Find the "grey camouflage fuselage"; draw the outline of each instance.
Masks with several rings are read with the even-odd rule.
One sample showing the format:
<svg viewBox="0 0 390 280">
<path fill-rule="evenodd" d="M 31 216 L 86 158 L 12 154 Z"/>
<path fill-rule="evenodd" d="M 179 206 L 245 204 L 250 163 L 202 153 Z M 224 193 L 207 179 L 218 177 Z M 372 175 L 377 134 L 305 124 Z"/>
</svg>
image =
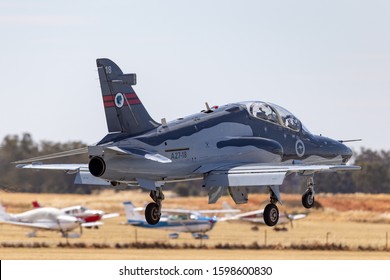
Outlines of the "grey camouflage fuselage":
<svg viewBox="0 0 390 280">
<path fill-rule="evenodd" d="M 91 174 L 115 183 L 138 183 L 142 187 L 149 189 L 171 181 L 195 178 L 206 178 L 209 172 L 224 166 L 254 164 L 346 164 L 352 154 L 350 149 L 338 141 L 328 138 L 311 134 L 301 125 L 300 121 L 286 110 L 274 104 L 256 101 L 235 103 L 211 108 L 195 114 L 166 123 L 160 124 L 154 121 L 147 112 L 132 87 L 135 83 L 135 74 L 125 74 L 109 59 L 98 59 L 97 61 L 109 132 L 96 146 L 88 147 L 91 160 L 89 167 Z M 206 179 L 204 185 L 212 186 Z"/>
</svg>

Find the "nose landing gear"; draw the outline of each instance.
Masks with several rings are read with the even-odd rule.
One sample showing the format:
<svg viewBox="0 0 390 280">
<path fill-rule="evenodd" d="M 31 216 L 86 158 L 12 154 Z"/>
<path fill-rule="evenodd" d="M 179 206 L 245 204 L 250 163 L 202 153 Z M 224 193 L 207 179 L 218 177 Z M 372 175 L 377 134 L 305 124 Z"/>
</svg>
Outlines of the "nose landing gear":
<svg viewBox="0 0 390 280">
<path fill-rule="evenodd" d="M 315 202 L 314 182 L 313 177 L 312 176 L 307 179 L 307 189 L 302 196 L 302 205 L 306 208 L 308 209 L 313 207 Z"/>
</svg>

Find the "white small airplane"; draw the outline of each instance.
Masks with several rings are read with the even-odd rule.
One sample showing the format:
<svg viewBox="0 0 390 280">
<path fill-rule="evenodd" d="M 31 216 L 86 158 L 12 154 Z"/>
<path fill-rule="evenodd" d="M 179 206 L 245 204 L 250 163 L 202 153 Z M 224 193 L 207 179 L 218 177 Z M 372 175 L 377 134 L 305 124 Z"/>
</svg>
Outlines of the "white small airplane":
<svg viewBox="0 0 390 280">
<path fill-rule="evenodd" d="M 144 217 L 139 212 L 146 210 L 141 207 L 136 207 L 129 201 L 125 201 L 124 206 L 127 220 L 127 224 L 139 227 L 173 231 L 175 233 L 169 234 L 169 238 L 176 239 L 180 236 L 178 232 L 183 232 L 192 233 L 192 236 L 196 239 L 208 239 L 209 237 L 204 233 L 212 229 L 218 220 L 216 216 L 210 217 L 203 215 L 207 214 L 228 213 L 236 213 L 240 211 L 235 209 L 225 210 L 202 210 L 172 209 L 164 209 L 160 221 L 154 225 L 149 224 Z"/>
<path fill-rule="evenodd" d="M 259 230 L 258 229 L 257 225 L 265 225 L 263 214 L 264 214 L 264 210 L 263 209 L 259 210 L 256 210 L 248 212 L 231 215 L 227 215 L 221 220 L 226 221 L 235 221 L 246 222 L 256 225 L 251 229 L 255 230 Z M 284 225 L 290 223 L 291 227 L 293 227 L 293 221 L 305 218 L 308 215 L 305 213 L 290 214 L 286 212 L 279 212 L 279 216 L 278 221 L 276 225 Z M 225 209 L 233 209 L 227 203 L 223 204 Z M 275 227 L 276 230 L 281 230 L 277 227 Z"/>
<path fill-rule="evenodd" d="M 12 224 L 13 225 L 31 228 L 33 231 L 27 234 L 28 237 L 35 237 L 38 230 L 44 230 L 57 231 L 61 233 L 63 237 L 67 237 L 76 238 L 81 236 L 82 232 L 82 227 L 92 227 L 96 225 L 96 223 L 84 223 L 82 219 L 63 213 L 59 208 L 45 207 L 37 208 L 24 212 L 17 214 L 11 214 L 6 212 L 4 207 L 0 204 L 0 223 Z M 75 229 L 80 227 L 80 234 L 76 233 L 69 233 Z"/>
<path fill-rule="evenodd" d="M 65 214 L 70 215 L 80 219 L 85 223 L 87 224 L 94 223 L 94 227 L 98 229 L 98 226 L 103 225 L 103 223 L 98 221 L 105 219 L 112 218 L 120 216 L 119 215 L 119 213 L 112 213 L 106 214 L 104 211 L 100 210 L 93 210 L 81 205 L 77 205 L 59 209 Z M 38 208 L 42 207 L 37 201 L 33 201 L 32 204 L 34 208 Z M 86 226 L 87 228 L 91 228 L 91 226 Z"/>
</svg>

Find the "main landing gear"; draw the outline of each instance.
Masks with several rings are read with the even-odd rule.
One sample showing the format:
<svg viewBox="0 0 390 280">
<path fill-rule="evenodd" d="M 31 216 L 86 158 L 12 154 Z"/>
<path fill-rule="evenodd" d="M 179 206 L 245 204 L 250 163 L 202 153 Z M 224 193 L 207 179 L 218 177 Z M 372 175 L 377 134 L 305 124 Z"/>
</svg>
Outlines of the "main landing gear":
<svg viewBox="0 0 390 280">
<path fill-rule="evenodd" d="M 279 219 L 279 212 L 278 208 L 275 204 L 271 203 L 269 203 L 265 208 L 263 214 L 265 224 L 269 226 L 273 226 L 276 225 Z"/>
<path fill-rule="evenodd" d="M 279 186 L 270 186 L 270 203 L 266 205 L 266 206 L 263 212 L 263 217 L 265 224 L 269 226 L 273 226 L 277 224 L 279 219 L 279 211 L 276 205 L 277 201 L 282 204 L 279 191 Z M 307 189 L 302 196 L 302 205 L 308 209 L 313 207 L 315 202 L 314 181 L 313 176 L 309 176 L 307 180 Z"/>
<path fill-rule="evenodd" d="M 146 206 L 145 211 L 145 218 L 148 223 L 152 225 L 154 225 L 158 223 L 160 219 L 161 215 L 161 209 L 162 205 L 161 203 L 163 199 L 164 201 L 164 196 L 161 187 L 160 187 L 155 190 L 150 191 L 150 197 L 155 201 L 150 203 Z"/>
<path fill-rule="evenodd" d="M 279 194 L 279 187 L 277 186 L 272 186 L 274 187 L 270 187 L 270 203 L 266 205 L 266 206 L 263 212 L 263 217 L 265 224 L 269 226 L 273 226 L 276 225 L 279 219 L 279 211 L 277 205 L 276 207 L 276 202 L 281 202 Z"/>
</svg>

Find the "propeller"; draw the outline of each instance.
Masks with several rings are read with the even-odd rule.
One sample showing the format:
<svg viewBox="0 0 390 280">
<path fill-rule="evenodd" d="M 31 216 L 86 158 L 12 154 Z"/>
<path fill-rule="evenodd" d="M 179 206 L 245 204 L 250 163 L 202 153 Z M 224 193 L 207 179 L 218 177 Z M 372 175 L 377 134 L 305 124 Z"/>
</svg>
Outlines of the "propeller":
<svg viewBox="0 0 390 280">
<path fill-rule="evenodd" d="M 289 220 L 291 228 L 293 229 L 294 228 L 293 225 L 293 219 L 291 215 L 290 216 L 286 210 L 284 213 L 287 219 Z"/>
<path fill-rule="evenodd" d="M 69 215 L 61 215 L 56 218 L 56 219 L 59 229 L 63 235 L 63 236 L 67 236 L 67 232 L 75 228 L 75 227 L 71 225 L 76 223 L 79 225 L 80 229 L 80 237 L 82 234 L 82 226 L 83 220 L 79 218 L 74 217 Z"/>
<path fill-rule="evenodd" d="M 84 220 L 80 218 L 77 217 L 76 223 L 78 223 L 80 232 L 80 236 L 82 236 L 83 232 L 83 228 L 82 224 L 84 223 Z"/>
<path fill-rule="evenodd" d="M 297 220 L 305 218 L 308 214 L 309 213 L 288 214 L 286 210 L 285 213 L 285 214 L 288 219 L 290 222 L 291 228 L 293 228 L 293 220 Z"/>
<path fill-rule="evenodd" d="M 214 227 L 217 222 L 218 221 L 216 216 L 212 216 L 214 217 L 209 218 L 210 228 L 211 229 Z"/>
</svg>

